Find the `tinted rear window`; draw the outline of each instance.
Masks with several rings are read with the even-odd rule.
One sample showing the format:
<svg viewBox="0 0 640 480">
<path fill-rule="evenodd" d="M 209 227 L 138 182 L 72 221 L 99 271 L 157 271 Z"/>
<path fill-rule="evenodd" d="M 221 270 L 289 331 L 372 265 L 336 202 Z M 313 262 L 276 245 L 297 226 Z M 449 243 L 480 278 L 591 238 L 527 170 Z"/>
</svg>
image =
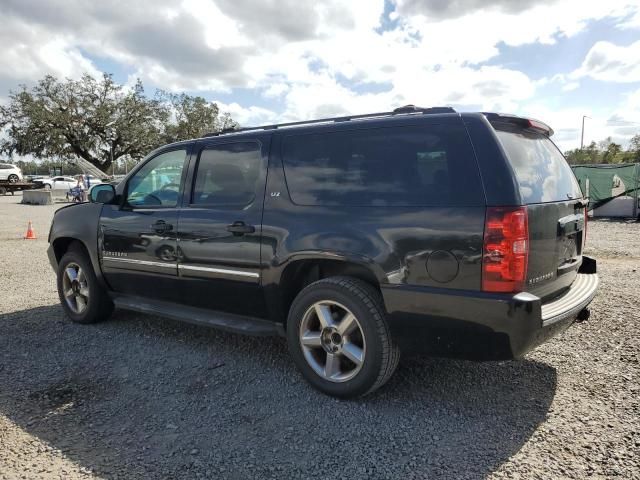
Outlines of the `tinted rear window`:
<svg viewBox="0 0 640 480">
<path fill-rule="evenodd" d="M 582 197 L 578 183 L 570 167 L 561 153 L 549 138 L 541 134 L 519 131 L 508 131 L 496 130 L 497 135 L 515 172 L 522 200 L 525 204 L 562 201 Z"/>
<path fill-rule="evenodd" d="M 256 185 L 259 177 L 262 160 L 260 146 L 253 142 L 240 142 L 209 146 L 201 151 L 199 158 L 192 195 L 192 204 L 225 205 L 246 205 L 252 202 L 255 197 Z"/>
<path fill-rule="evenodd" d="M 472 205 L 485 204 L 473 150 L 463 127 L 437 125 L 421 127 L 396 127 L 287 136 L 283 142 L 283 154 L 286 180 L 293 202 L 302 205 L 389 206 L 415 206 Z"/>
</svg>

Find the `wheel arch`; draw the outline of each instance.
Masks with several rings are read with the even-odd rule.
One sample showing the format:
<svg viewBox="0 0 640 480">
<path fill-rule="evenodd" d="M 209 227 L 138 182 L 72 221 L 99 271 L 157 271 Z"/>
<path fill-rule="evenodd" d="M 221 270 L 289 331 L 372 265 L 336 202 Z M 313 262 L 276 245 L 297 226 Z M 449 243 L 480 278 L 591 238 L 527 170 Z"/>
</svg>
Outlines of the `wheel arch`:
<svg viewBox="0 0 640 480">
<path fill-rule="evenodd" d="M 363 257 L 324 253 L 316 254 L 300 254 L 290 259 L 281 271 L 276 283 L 279 293 L 276 307 L 279 313 L 277 316 L 285 328 L 290 307 L 298 293 L 310 284 L 318 280 L 335 276 L 345 276 L 357 278 L 369 284 L 379 291 L 386 278 L 384 274 L 373 261 Z"/>
<path fill-rule="evenodd" d="M 50 250 L 53 250 L 53 255 L 58 263 L 69 247 L 76 244 L 89 259 L 99 283 L 103 288 L 107 286 L 102 275 L 99 254 L 99 244 L 98 240 L 99 222 L 102 205 L 93 203 L 82 203 L 67 206 L 57 210 L 54 216 L 49 235 Z"/>
<path fill-rule="evenodd" d="M 89 251 L 86 245 L 80 240 L 76 238 L 72 237 L 59 237 L 51 241 L 51 243 L 58 264 L 64 255 L 64 254 L 71 250 L 79 250 L 86 255 L 90 259 Z"/>
</svg>

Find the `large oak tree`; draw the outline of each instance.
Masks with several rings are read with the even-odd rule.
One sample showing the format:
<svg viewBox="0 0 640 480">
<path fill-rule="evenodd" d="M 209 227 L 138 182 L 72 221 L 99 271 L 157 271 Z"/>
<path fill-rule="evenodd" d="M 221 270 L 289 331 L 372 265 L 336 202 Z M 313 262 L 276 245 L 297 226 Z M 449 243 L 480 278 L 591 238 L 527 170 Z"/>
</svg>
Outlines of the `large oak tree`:
<svg viewBox="0 0 640 480">
<path fill-rule="evenodd" d="M 0 129 L 5 131 L 0 143 L 0 151 L 10 154 L 31 155 L 38 157 L 82 158 L 104 171 L 108 170 L 113 162 L 123 157 L 138 160 L 153 149 L 163 144 L 200 136 L 208 131 L 217 131 L 238 126 L 228 114 L 220 114 L 218 106 L 200 97 L 172 94 L 160 91 L 152 98 L 145 96 L 143 84 L 139 80 L 133 88 L 127 88 L 116 83 L 110 75 L 104 74 L 100 80 L 86 74 L 79 80 L 68 79 L 61 81 L 52 76 L 47 76 L 30 89 L 22 85 L 19 90 L 10 93 L 8 104 L 0 107 Z"/>
</svg>

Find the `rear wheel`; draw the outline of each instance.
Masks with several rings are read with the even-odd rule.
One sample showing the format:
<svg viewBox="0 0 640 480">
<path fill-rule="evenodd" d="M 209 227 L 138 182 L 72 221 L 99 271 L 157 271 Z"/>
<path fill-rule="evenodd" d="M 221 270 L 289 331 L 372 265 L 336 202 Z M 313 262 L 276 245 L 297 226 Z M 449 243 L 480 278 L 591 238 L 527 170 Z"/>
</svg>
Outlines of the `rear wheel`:
<svg viewBox="0 0 640 480">
<path fill-rule="evenodd" d="M 349 398 L 365 395 L 384 385 L 396 369 L 399 358 L 399 351 L 390 334 L 380 294 L 370 285 L 358 279 L 347 277 L 331 277 L 311 284 L 298 295 L 291 306 L 287 327 L 288 345 L 295 363 L 307 381 L 320 391 L 336 397 Z"/>
<path fill-rule="evenodd" d="M 113 304 L 106 293 L 98 284 L 97 279 L 87 255 L 80 248 L 71 249 L 63 256 L 58 265 L 57 284 L 60 301 L 68 317 L 73 321 L 79 323 L 93 323 L 107 319 L 113 311 Z"/>
<path fill-rule="evenodd" d="M 19 177 L 15 174 L 12 174 L 8 176 L 8 181 L 11 183 L 16 183 L 19 181 Z"/>
</svg>

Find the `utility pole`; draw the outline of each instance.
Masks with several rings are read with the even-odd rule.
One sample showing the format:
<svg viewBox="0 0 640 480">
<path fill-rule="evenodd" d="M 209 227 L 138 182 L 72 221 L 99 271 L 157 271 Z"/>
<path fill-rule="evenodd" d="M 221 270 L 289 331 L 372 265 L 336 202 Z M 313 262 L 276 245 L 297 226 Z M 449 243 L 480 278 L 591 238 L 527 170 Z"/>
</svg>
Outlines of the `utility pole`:
<svg viewBox="0 0 640 480">
<path fill-rule="evenodd" d="M 584 132 L 585 118 L 587 118 L 591 119 L 592 118 L 585 115 L 583 115 L 582 120 L 581 140 L 580 146 L 580 150 L 583 150 L 584 138 Z"/>
</svg>

